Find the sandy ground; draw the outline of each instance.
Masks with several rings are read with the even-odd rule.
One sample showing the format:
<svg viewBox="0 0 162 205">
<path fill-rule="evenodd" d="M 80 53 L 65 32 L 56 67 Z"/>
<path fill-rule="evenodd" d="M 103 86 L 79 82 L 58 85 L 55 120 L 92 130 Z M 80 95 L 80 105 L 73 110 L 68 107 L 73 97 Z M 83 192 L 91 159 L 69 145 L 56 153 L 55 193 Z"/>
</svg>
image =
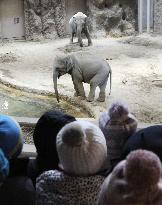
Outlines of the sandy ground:
<svg viewBox="0 0 162 205">
<path fill-rule="evenodd" d="M 135 115 L 140 122 L 157 123 L 162 123 L 162 40 L 162 36 L 153 36 L 144 34 L 146 35 L 121 38 L 115 39 L 111 38 L 95 39 L 93 41 L 93 46 L 87 47 L 87 43 L 86 38 L 84 41 L 85 45 L 82 49 L 77 44 L 69 45 L 69 39 L 56 40 L 40 42 L 12 42 L 0 44 L 0 79 L 22 87 L 26 87 L 40 90 L 53 92 L 52 72 L 53 58 L 61 53 L 81 52 L 85 55 L 90 55 L 99 56 L 103 58 L 110 58 L 109 63 L 112 69 L 112 92 L 110 96 L 108 95 L 109 91 L 109 81 L 107 85 L 107 93 L 106 102 L 102 103 L 95 101 L 91 103 L 85 101 L 81 101 L 94 113 L 95 118 L 99 117 L 100 112 L 104 111 L 114 100 L 122 100 L 127 102 L 131 112 Z M 58 81 L 58 85 L 59 93 L 63 96 L 67 96 L 74 99 L 77 103 L 77 98 L 73 98 L 74 90 L 71 78 L 69 75 L 63 75 Z M 89 91 L 89 84 L 84 84 L 87 96 Z M 98 96 L 98 88 L 96 94 L 96 99 Z"/>
</svg>

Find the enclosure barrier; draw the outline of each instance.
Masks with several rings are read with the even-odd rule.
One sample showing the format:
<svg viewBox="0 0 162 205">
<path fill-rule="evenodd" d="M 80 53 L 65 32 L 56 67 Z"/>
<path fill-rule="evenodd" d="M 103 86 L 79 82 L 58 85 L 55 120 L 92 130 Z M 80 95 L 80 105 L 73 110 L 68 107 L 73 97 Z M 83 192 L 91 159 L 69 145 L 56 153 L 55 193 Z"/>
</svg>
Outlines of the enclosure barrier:
<svg viewBox="0 0 162 205">
<path fill-rule="evenodd" d="M 33 118 L 17 117 L 12 117 L 16 120 L 17 120 L 22 128 L 24 136 L 30 135 L 31 139 L 32 137 L 33 132 L 35 127 L 36 122 L 37 124 L 38 118 Z M 35 157 L 36 155 L 36 149 L 34 145 L 32 144 L 24 144 L 23 147 L 22 156 L 24 156 Z M 148 123 L 144 123 L 138 122 L 138 126 L 137 130 L 138 130 L 148 127 L 148 126 L 152 126 L 153 124 Z M 79 121 L 79 119 L 82 120 L 86 120 L 95 124 L 98 125 L 97 120 L 93 118 L 77 118 Z M 25 129 L 28 128 L 30 129 Z"/>
</svg>

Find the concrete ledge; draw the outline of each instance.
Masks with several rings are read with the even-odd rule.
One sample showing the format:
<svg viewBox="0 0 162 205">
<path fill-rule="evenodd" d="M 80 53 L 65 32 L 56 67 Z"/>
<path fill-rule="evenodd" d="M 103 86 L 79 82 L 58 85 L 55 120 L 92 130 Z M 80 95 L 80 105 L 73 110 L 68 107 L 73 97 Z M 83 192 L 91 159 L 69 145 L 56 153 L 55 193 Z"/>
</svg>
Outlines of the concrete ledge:
<svg viewBox="0 0 162 205">
<path fill-rule="evenodd" d="M 22 155 L 25 156 L 35 157 L 37 155 L 35 146 L 34 145 L 24 144 L 23 146 Z"/>
</svg>

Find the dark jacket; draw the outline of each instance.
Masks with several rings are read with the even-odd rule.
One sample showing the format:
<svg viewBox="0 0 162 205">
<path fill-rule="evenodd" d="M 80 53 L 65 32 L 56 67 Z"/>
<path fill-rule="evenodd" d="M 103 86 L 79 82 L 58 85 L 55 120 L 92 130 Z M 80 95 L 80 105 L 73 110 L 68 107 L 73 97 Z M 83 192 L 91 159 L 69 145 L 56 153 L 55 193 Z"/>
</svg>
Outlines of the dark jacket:
<svg viewBox="0 0 162 205">
<path fill-rule="evenodd" d="M 0 204 L 3 205 L 34 205 L 35 203 L 35 189 L 33 185 L 32 180 L 27 176 L 28 174 L 28 168 L 29 158 L 27 157 L 17 157 L 19 158 L 11 159 L 10 162 L 10 170 L 8 178 L 4 181 L 2 185 L 0 185 Z"/>
<path fill-rule="evenodd" d="M 14 177 L 8 177 L 0 187 L 0 204 L 3 205 L 34 205 L 35 203 L 35 190 L 32 182 L 30 178 L 23 176 L 16 176 Z"/>
<path fill-rule="evenodd" d="M 151 151 L 158 155 L 158 156 L 162 162 L 162 125 L 154 125 L 156 126 L 152 126 L 142 129 L 131 136 L 129 138 L 126 143 L 124 147 L 122 156 L 123 158 L 124 159 L 131 151 L 139 149 L 143 149 Z"/>
<path fill-rule="evenodd" d="M 10 168 L 9 177 L 22 176 L 26 176 L 29 174 L 27 173 L 28 169 L 29 157 L 17 157 L 19 158 L 11 159 L 10 162 Z"/>
</svg>

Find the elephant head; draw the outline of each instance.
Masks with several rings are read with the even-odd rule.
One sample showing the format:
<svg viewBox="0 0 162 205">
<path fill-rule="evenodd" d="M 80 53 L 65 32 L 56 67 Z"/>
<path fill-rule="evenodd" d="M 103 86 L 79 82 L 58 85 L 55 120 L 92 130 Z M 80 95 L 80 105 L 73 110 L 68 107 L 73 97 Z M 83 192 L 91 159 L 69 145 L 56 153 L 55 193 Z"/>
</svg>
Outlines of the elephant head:
<svg viewBox="0 0 162 205">
<path fill-rule="evenodd" d="M 78 38 L 78 40 L 80 44 L 80 46 L 83 46 L 81 35 L 82 32 L 85 27 L 86 29 L 87 23 L 87 16 L 81 12 L 79 12 L 73 16 L 72 20 L 75 26 L 75 30 L 77 31 L 75 31 Z"/>
<path fill-rule="evenodd" d="M 77 34 L 80 34 L 85 26 L 86 22 L 87 15 L 86 17 L 86 15 L 84 16 L 80 16 L 76 15 L 76 17 L 74 14 L 73 19 L 73 20 L 77 27 Z"/>
<path fill-rule="evenodd" d="M 67 73 L 71 74 L 71 72 L 73 68 L 73 61 L 71 57 L 72 56 L 69 56 L 65 57 L 56 57 L 54 61 L 53 72 L 53 80 L 55 93 L 57 101 L 59 102 L 59 98 L 57 86 L 57 78 L 59 78 L 63 75 Z"/>
</svg>

